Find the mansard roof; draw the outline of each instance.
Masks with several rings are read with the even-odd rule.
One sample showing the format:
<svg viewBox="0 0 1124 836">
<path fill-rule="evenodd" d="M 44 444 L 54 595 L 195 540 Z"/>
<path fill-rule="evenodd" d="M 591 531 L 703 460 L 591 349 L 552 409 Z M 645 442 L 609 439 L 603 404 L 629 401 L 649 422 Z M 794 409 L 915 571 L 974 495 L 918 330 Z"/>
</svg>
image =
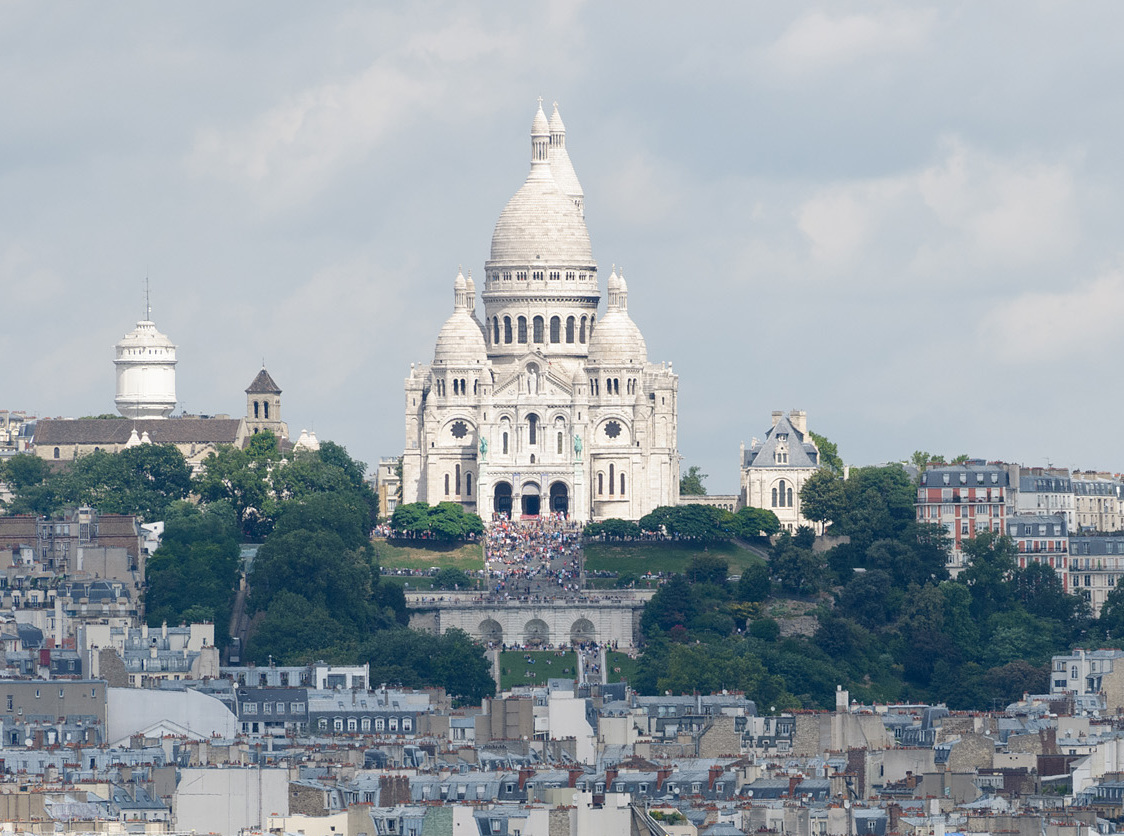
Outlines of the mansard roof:
<svg viewBox="0 0 1124 836">
<path fill-rule="evenodd" d="M 809 434 L 802 433 L 794 427 L 788 416 L 781 416 L 777 422 L 767 433 L 764 441 L 757 441 L 746 451 L 744 466 L 755 467 L 815 468 L 819 466 L 819 458 L 818 449 Z M 786 443 L 788 448 L 787 463 L 777 463 L 775 453 L 782 442 Z"/>
</svg>

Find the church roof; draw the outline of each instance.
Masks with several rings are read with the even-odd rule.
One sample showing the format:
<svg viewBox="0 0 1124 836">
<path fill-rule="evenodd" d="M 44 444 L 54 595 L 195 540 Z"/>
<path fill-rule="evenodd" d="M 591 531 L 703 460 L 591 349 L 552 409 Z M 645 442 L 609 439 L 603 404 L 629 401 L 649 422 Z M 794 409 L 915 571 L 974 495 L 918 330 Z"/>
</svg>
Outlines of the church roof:
<svg viewBox="0 0 1124 836">
<path fill-rule="evenodd" d="M 147 434 L 154 444 L 211 443 L 235 444 L 241 420 L 226 418 L 180 418 L 128 420 L 121 419 L 41 419 L 37 422 L 34 439 L 36 446 L 51 445 L 86 444 L 123 445 L 127 443 L 134 428 Z"/>
<path fill-rule="evenodd" d="M 281 394 L 281 390 L 277 385 L 264 367 L 259 372 L 248 388 L 245 390 L 247 394 Z"/>
<path fill-rule="evenodd" d="M 768 432 L 764 440 L 755 442 L 750 449 L 746 451 L 744 465 L 750 467 L 764 467 L 813 468 L 818 467 L 818 449 L 809 435 L 800 432 L 792 424 L 788 416 L 781 416 L 777 422 Z M 775 457 L 776 449 L 782 444 L 786 444 L 788 451 L 787 463 L 778 464 Z"/>
<path fill-rule="evenodd" d="M 608 297 L 607 311 L 603 318 L 597 321 L 589 340 L 587 357 L 590 361 L 611 364 L 644 364 L 647 360 L 646 343 L 639 328 L 627 313 L 627 284 L 614 268 L 608 280 Z"/>
<path fill-rule="evenodd" d="M 526 267 L 556 265 L 594 265 L 588 231 L 581 211 L 557 180 L 550 161 L 546 159 L 533 160 L 527 179 L 502 211 L 494 229 L 490 261 Z M 532 133 L 548 134 L 548 127 L 540 106 Z M 579 188 L 575 174 L 568 188 Z"/>
</svg>

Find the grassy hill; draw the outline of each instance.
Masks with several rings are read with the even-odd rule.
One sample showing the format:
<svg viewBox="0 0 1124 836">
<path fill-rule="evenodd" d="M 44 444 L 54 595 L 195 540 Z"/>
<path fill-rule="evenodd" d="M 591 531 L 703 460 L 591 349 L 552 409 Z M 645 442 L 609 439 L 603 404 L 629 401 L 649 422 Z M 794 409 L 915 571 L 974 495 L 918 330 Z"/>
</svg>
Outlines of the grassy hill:
<svg viewBox="0 0 1124 836">
<path fill-rule="evenodd" d="M 762 562 L 758 555 L 734 542 L 719 542 L 708 544 L 693 543 L 677 541 L 637 541 L 620 543 L 589 542 L 584 546 L 586 570 L 591 572 L 608 571 L 626 574 L 642 575 L 648 572 L 683 572 L 692 559 L 701 555 L 722 557 L 728 561 L 730 574 L 738 576 L 747 566 Z"/>
<path fill-rule="evenodd" d="M 373 545 L 379 565 L 385 568 L 403 568 L 417 570 L 424 570 L 432 568 L 453 568 L 468 572 L 478 571 L 484 568 L 483 548 L 481 543 L 443 543 L 435 541 L 398 541 L 374 540 Z"/>
</svg>

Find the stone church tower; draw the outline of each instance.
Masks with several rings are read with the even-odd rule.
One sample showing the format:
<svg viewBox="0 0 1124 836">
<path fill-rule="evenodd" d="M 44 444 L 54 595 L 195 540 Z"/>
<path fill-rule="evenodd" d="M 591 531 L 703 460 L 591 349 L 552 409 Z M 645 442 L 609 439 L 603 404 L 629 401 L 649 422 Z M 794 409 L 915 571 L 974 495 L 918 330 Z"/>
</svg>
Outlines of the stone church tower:
<svg viewBox="0 0 1124 836">
<path fill-rule="evenodd" d="M 288 427 L 281 419 L 281 391 L 264 366 L 257 375 L 246 390 L 247 400 L 246 425 L 248 433 L 255 434 L 264 429 L 269 429 L 280 439 L 288 437 Z"/>
<path fill-rule="evenodd" d="M 439 333 L 432 364 L 412 367 L 406 382 L 406 446 L 403 463 L 403 501 L 456 501 L 489 520 L 494 513 L 531 516 L 558 511 L 580 521 L 615 517 L 634 520 L 658 506 L 676 504 L 679 484 L 679 458 L 677 448 L 677 377 L 668 365 L 649 364 L 644 337 L 627 312 L 628 289 L 623 274 L 614 269 L 608 279 L 606 314 L 599 320 L 600 285 L 584 216 L 584 195 L 565 146 L 565 129 L 556 106 L 549 122 L 540 105 L 531 124 L 531 172 L 501 213 L 495 226 L 482 294 L 484 320 L 477 319 L 474 279 L 458 273 L 453 284 L 453 312 Z"/>
</svg>

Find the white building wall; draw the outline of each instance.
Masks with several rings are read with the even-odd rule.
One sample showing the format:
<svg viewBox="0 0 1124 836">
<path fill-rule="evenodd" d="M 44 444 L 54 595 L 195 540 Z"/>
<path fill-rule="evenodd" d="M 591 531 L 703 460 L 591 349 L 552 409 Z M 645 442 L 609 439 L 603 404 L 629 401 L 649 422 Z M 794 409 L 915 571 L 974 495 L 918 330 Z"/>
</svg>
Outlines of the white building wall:
<svg viewBox="0 0 1124 836">
<path fill-rule="evenodd" d="M 183 832 L 236 834 L 247 828 L 263 829 L 272 816 L 288 816 L 288 773 L 286 769 L 232 767 L 228 768 L 185 768 L 180 771 L 180 779 L 173 797 L 173 814 L 176 830 Z"/>
</svg>

